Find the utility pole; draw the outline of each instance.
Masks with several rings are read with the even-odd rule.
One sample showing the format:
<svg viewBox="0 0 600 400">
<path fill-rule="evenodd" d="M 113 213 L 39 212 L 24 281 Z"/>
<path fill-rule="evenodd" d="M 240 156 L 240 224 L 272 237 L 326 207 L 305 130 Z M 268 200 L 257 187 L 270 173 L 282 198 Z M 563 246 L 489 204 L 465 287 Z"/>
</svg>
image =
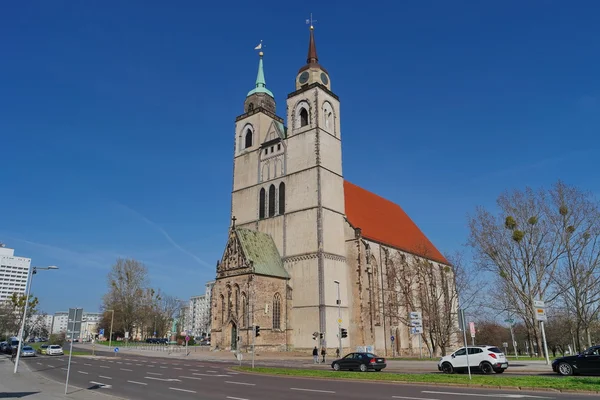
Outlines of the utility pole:
<svg viewBox="0 0 600 400">
<path fill-rule="evenodd" d="M 337 294 L 338 316 L 338 327 L 339 349 L 339 355 L 341 358 L 342 352 L 342 344 L 341 325 L 342 321 L 341 316 L 341 308 L 340 287 L 340 283 L 338 280 L 334 280 L 334 282 L 337 286 Z"/>
</svg>

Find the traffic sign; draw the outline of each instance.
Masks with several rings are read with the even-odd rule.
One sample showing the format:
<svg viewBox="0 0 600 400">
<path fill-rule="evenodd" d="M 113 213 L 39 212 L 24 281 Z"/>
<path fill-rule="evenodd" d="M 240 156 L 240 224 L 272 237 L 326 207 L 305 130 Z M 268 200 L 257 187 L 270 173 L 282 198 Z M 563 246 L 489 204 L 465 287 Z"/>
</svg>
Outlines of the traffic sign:
<svg viewBox="0 0 600 400">
<path fill-rule="evenodd" d="M 547 321 L 547 317 L 544 308 L 537 308 L 537 306 L 535 310 L 536 312 L 536 320 L 539 321 L 543 321 L 543 322 Z"/>
<path fill-rule="evenodd" d="M 411 334 L 419 334 L 423 333 L 423 327 L 411 327 Z"/>
<path fill-rule="evenodd" d="M 513 322 L 514 324 L 514 319 L 507 319 L 505 320 L 504 321 L 504 322 L 512 324 Z"/>
<path fill-rule="evenodd" d="M 418 320 L 422 319 L 422 315 L 421 312 L 410 312 L 410 319 L 413 320 Z"/>
<path fill-rule="evenodd" d="M 394 336 L 391 336 L 391 340 L 392 342 L 396 339 L 395 338 Z"/>
<path fill-rule="evenodd" d="M 342 323 L 342 319 L 340 318 L 336 321 L 340 324 Z"/>
<path fill-rule="evenodd" d="M 119 352 L 119 348 L 117 347 L 115 347 L 114 350 L 115 353 Z"/>
<path fill-rule="evenodd" d="M 539 308 L 545 308 L 545 304 L 544 301 L 538 300 L 534 300 L 534 307 Z"/>
<path fill-rule="evenodd" d="M 469 322 L 470 334 L 472 338 L 475 338 L 475 333 L 476 333 L 475 329 L 475 325 L 474 322 Z"/>
<path fill-rule="evenodd" d="M 104 329 L 100 329 L 99 331 L 99 335 L 104 336 Z"/>
<path fill-rule="evenodd" d="M 188 336 L 187 337 L 186 335 L 185 340 L 187 343 L 190 339 L 190 337 Z"/>
</svg>

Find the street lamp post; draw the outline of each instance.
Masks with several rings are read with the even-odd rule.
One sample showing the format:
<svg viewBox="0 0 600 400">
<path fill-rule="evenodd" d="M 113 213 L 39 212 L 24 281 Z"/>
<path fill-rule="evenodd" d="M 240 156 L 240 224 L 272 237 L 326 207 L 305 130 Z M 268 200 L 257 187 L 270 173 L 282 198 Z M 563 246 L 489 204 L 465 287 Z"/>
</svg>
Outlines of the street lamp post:
<svg viewBox="0 0 600 400">
<path fill-rule="evenodd" d="M 334 280 L 334 282 L 337 286 L 337 294 L 338 316 L 338 328 L 339 350 L 339 355 L 341 358 L 342 352 L 342 347 L 341 326 L 341 309 L 340 288 L 340 283 L 338 280 Z"/>
<path fill-rule="evenodd" d="M 15 363 L 14 370 L 15 375 L 18 371 L 18 368 L 22 346 L 23 337 L 28 308 L 29 299 L 32 283 L 33 275 L 35 275 L 38 270 L 54 270 L 59 268 L 55 266 L 50 266 L 45 268 L 37 267 L 31 267 L 30 272 L 28 276 L 28 281 L 25 302 L 23 316 L 19 333 L 18 341 L 18 345 Z"/>
<path fill-rule="evenodd" d="M 107 312 L 112 312 L 111 321 L 110 331 L 109 338 L 109 349 L 111 348 L 112 340 L 112 334 L 114 318 L 114 309 L 112 310 L 104 310 Z"/>
</svg>

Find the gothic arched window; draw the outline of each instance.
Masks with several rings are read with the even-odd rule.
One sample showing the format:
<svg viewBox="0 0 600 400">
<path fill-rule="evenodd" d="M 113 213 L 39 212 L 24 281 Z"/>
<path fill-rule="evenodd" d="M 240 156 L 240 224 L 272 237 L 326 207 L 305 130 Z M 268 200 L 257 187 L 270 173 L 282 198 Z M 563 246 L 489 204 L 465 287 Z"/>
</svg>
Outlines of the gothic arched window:
<svg viewBox="0 0 600 400">
<path fill-rule="evenodd" d="M 235 316 L 238 317 L 239 315 L 239 311 L 240 293 L 240 289 L 238 285 L 236 283 L 235 288 Z"/>
<path fill-rule="evenodd" d="M 246 130 L 245 139 L 245 144 L 244 148 L 248 148 L 252 146 L 253 144 L 253 135 L 251 130 L 249 129 Z"/>
<path fill-rule="evenodd" d="M 249 103 L 248 106 L 248 112 L 254 110 L 254 105 L 253 103 Z"/>
<path fill-rule="evenodd" d="M 304 127 L 304 126 L 308 125 L 308 116 L 309 118 L 308 111 L 304 108 L 302 108 L 300 112 L 300 127 Z"/>
<path fill-rule="evenodd" d="M 221 303 L 221 324 L 224 324 L 225 320 L 225 300 L 223 295 L 221 293 L 220 297 Z"/>
<path fill-rule="evenodd" d="M 276 293 L 273 300 L 273 329 L 281 329 L 281 296 L 277 293 Z"/>
<path fill-rule="evenodd" d="M 266 197 L 266 193 L 264 188 L 261 188 L 260 192 L 259 207 L 259 219 L 261 219 L 265 218 L 265 207 Z"/>
<path fill-rule="evenodd" d="M 272 185 L 269 188 L 269 195 L 268 204 L 269 202 L 268 213 L 269 217 L 273 217 L 275 214 L 275 208 L 276 192 L 275 187 L 276 186 Z"/>
<path fill-rule="evenodd" d="M 285 185 L 282 181 L 279 186 L 279 194 L 278 192 L 279 198 L 279 214 L 282 215 L 285 213 Z"/>
<path fill-rule="evenodd" d="M 243 291 L 242 293 L 242 321 L 241 325 L 242 327 L 246 327 L 247 325 L 248 311 L 248 305 L 246 295 Z"/>
</svg>

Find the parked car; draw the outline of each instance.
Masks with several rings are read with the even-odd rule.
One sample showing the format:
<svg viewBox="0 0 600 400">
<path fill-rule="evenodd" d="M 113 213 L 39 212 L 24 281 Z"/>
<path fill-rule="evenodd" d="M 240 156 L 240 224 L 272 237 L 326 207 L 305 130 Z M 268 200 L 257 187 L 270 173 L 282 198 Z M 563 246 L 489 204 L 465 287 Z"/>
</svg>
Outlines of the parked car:
<svg viewBox="0 0 600 400">
<path fill-rule="evenodd" d="M 508 362 L 503 352 L 498 348 L 494 346 L 484 345 L 478 346 L 468 346 L 468 363 L 470 368 L 480 371 L 485 374 L 489 374 L 493 372 L 502 373 L 508 368 Z M 442 357 L 438 363 L 438 370 L 450 374 L 457 372 L 462 372 L 467 370 L 467 353 L 464 347 L 447 356 Z"/>
<path fill-rule="evenodd" d="M 43 345 L 42 344 L 38 350 L 38 353 L 43 354 L 47 354 L 47 348 L 50 346 L 46 344 Z"/>
<path fill-rule="evenodd" d="M 21 357 L 32 357 L 36 356 L 35 350 L 30 346 L 24 346 L 21 351 Z"/>
<path fill-rule="evenodd" d="M 347 370 L 359 370 L 363 372 L 370 370 L 380 371 L 386 367 L 386 362 L 385 358 L 379 357 L 371 353 L 361 352 L 357 352 L 355 353 L 350 353 L 342 358 L 333 361 L 331 365 L 333 369 L 337 371 L 346 369 Z"/>
<path fill-rule="evenodd" d="M 50 356 L 55 355 L 63 355 L 64 353 L 62 347 L 58 345 L 51 345 L 47 347 L 46 354 Z"/>
<path fill-rule="evenodd" d="M 552 363 L 552 367 L 553 371 L 562 375 L 567 376 L 577 374 L 600 374 L 600 346 L 592 346 L 580 354 L 557 358 Z"/>
</svg>

